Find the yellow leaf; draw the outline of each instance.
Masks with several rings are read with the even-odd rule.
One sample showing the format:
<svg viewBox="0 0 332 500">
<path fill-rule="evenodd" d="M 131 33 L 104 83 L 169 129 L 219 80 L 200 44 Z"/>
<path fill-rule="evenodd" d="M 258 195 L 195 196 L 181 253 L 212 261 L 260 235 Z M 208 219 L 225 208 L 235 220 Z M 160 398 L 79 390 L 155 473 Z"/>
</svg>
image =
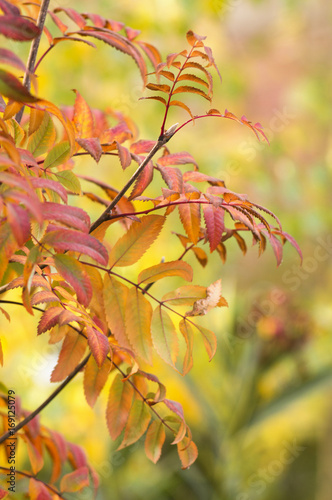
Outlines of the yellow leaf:
<svg viewBox="0 0 332 500">
<path fill-rule="evenodd" d="M 113 381 L 112 386 L 111 384 L 109 395 L 106 412 L 106 418 L 108 429 L 113 440 L 115 440 L 121 433 L 126 424 L 131 406 L 134 392 L 133 386 L 127 381 L 123 381 L 121 374 L 117 374 Z"/>
<path fill-rule="evenodd" d="M 128 292 L 129 290 L 127 286 L 117 280 L 112 276 L 106 274 L 104 280 L 103 294 L 104 300 L 104 307 L 108 325 L 112 333 L 120 346 L 128 349 L 132 348 L 126 335 L 125 314 Z"/>
<path fill-rule="evenodd" d="M 166 436 L 166 435 L 163 423 L 160 421 L 155 420 L 151 422 L 151 423 L 147 432 L 145 443 L 145 451 L 146 455 L 153 463 L 157 463 L 160 457 L 162 449 Z"/>
<path fill-rule="evenodd" d="M 195 461 L 197 459 L 198 453 L 197 447 L 196 444 L 187 437 L 177 444 L 178 454 L 181 461 L 182 467 L 182 469 L 186 469 L 190 467 Z"/>
<path fill-rule="evenodd" d="M 168 313 L 159 305 L 155 310 L 153 314 L 151 326 L 151 331 L 153 343 L 156 350 L 159 355 L 166 363 L 175 368 L 175 363 L 178 355 L 179 347 L 176 329 Z"/>
<path fill-rule="evenodd" d="M 147 406 L 143 400 L 135 400 L 130 413 L 125 430 L 124 437 L 122 442 L 118 448 L 119 450 L 134 443 L 143 435 L 147 428 L 151 419 L 151 414 Z"/>
<path fill-rule="evenodd" d="M 188 203 L 179 205 L 180 218 L 184 228 L 191 242 L 196 244 L 198 240 L 199 236 L 200 228 L 200 207 L 198 203 Z"/>
<path fill-rule="evenodd" d="M 155 240 L 158 236 L 164 223 L 165 219 L 163 216 L 157 215 L 148 215 L 141 218 L 139 222 L 133 222 L 130 228 L 126 234 L 120 238 L 114 246 L 110 254 L 110 259 L 109 263 L 110 267 L 116 266 L 120 266 L 122 267 L 131 265 L 138 261 Z"/>
<path fill-rule="evenodd" d="M 152 362 L 152 344 L 150 328 L 151 327 L 152 309 L 150 302 L 145 297 L 137 288 L 134 287 L 129 290 L 125 313 L 125 320 L 127 336 L 134 352 L 146 362 L 150 365 Z"/>
<path fill-rule="evenodd" d="M 193 273 L 191 266 L 185 262 L 176 260 L 171 262 L 161 263 L 146 269 L 141 272 L 138 277 L 138 284 L 144 283 L 147 284 L 152 283 L 156 281 L 165 277 L 173 276 L 177 276 L 181 277 L 187 281 L 192 281 Z"/>
</svg>

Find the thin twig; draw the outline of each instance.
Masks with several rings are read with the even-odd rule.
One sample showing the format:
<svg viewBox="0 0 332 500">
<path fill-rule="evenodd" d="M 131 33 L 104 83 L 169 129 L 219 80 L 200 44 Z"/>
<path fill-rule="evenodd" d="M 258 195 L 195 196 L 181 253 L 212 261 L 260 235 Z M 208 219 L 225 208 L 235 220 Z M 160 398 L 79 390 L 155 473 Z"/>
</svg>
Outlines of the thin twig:
<svg viewBox="0 0 332 500">
<path fill-rule="evenodd" d="M 23 81 L 23 85 L 29 90 L 31 85 L 30 78 L 30 74 L 34 74 L 36 59 L 45 21 L 49 6 L 50 0 L 43 0 L 39 13 L 37 21 L 37 25 L 40 30 L 40 33 L 33 41 L 30 48 L 30 52 L 28 57 L 27 68 L 24 77 Z M 21 121 L 24 109 L 24 105 L 16 115 L 16 119 L 19 124 Z"/>
</svg>

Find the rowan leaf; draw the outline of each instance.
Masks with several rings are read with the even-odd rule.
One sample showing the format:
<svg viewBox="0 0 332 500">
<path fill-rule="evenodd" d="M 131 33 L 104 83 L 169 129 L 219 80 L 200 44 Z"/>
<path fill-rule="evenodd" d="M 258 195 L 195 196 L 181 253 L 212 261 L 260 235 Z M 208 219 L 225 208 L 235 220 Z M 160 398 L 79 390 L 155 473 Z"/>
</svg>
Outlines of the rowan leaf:
<svg viewBox="0 0 332 500">
<path fill-rule="evenodd" d="M 193 329 L 190 323 L 184 319 L 179 322 L 179 328 L 185 340 L 187 348 L 183 363 L 182 374 L 183 376 L 187 374 L 191 369 L 193 365 L 193 348 L 194 336 Z"/>
<path fill-rule="evenodd" d="M 153 180 L 154 167 L 152 162 L 150 161 L 144 168 L 142 172 L 138 176 L 128 200 L 131 200 L 141 195 Z"/>
<path fill-rule="evenodd" d="M 195 324 L 195 327 L 199 330 L 203 337 L 203 340 L 205 348 L 208 354 L 210 362 L 214 356 L 216 352 L 217 346 L 217 341 L 216 336 L 213 332 L 198 324 Z"/>
<path fill-rule="evenodd" d="M 29 481 L 29 498 L 32 500 L 51 500 L 51 495 L 49 491 L 43 483 L 33 478 L 32 477 Z"/>
<path fill-rule="evenodd" d="M 110 253 L 109 263 L 110 267 L 118 266 L 122 267 L 131 265 L 138 261 L 155 240 L 158 236 L 164 223 L 165 219 L 163 216 L 155 215 L 148 215 L 141 218 L 139 222 L 133 222 L 126 234 L 117 241 Z"/>
<path fill-rule="evenodd" d="M 186 111 L 190 116 L 193 121 L 194 119 L 194 117 L 189 107 L 181 101 L 175 100 L 171 100 L 170 104 L 168 105 L 172 106 L 176 106 L 180 107 Z"/>
<path fill-rule="evenodd" d="M 93 356 L 90 356 L 84 370 L 84 392 L 87 402 L 89 406 L 93 407 L 96 401 L 108 378 L 111 368 L 111 363 L 107 362 L 103 363 L 101 367 L 98 366 Z"/>
<path fill-rule="evenodd" d="M 129 349 L 131 348 L 126 332 L 125 319 L 125 312 L 128 293 L 128 287 L 110 275 L 106 274 L 104 280 L 103 295 L 105 312 L 106 314 L 107 322 L 111 332 L 120 345 Z"/>
<path fill-rule="evenodd" d="M 75 126 L 79 138 L 89 138 L 94 137 L 94 133 L 95 129 L 94 124 L 94 119 L 92 111 L 87 103 L 78 91 L 74 89 L 76 96 L 74 107 L 74 111 L 73 122 Z"/>
<path fill-rule="evenodd" d="M 220 242 L 223 233 L 225 229 L 224 220 L 224 211 L 220 207 L 216 207 L 211 204 L 203 204 L 203 211 L 207 233 L 208 238 L 210 246 L 210 252 L 212 253 L 216 248 Z"/>
<path fill-rule="evenodd" d="M 164 92 L 168 94 L 169 94 L 170 90 L 171 89 L 169 85 L 161 84 L 156 84 L 150 83 L 146 85 L 146 88 L 150 89 L 148 90 Z"/>
<path fill-rule="evenodd" d="M 161 455 L 162 447 L 165 441 L 166 435 L 163 423 L 159 420 L 155 420 L 151 422 L 151 423 L 148 429 L 145 440 L 145 451 L 146 455 L 153 463 L 157 463 Z"/>
<path fill-rule="evenodd" d="M 42 291 L 37 292 L 32 296 L 31 301 L 31 305 L 33 306 L 42 303 L 55 302 L 59 301 L 57 295 L 52 292 L 42 290 Z"/>
<path fill-rule="evenodd" d="M 106 419 L 108 428 L 112 439 L 115 440 L 121 433 L 127 422 L 131 406 L 134 393 L 134 389 L 128 380 L 123 381 L 121 374 L 117 374 L 114 379 L 110 388 L 110 389 L 106 412 Z"/>
<path fill-rule="evenodd" d="M 190 312 L 186 312 L 186 316 L 195 316 L 204 315 L 211 309 L 217 306 L 220 300 L 222 291 L 221 279 L 220 279 L 208 286 L 206 290 L 206 297 L 198 300 L 193 304 L 193 308 Z"/>
<path fill-rule="evenodd" d="M 166 399 L 164 399 L 163 402 L 166 406 L 169 409 L 179 417 L 181 421 L 185 423 L 184 414 L 182 405 L 178 402 L 172 400 Z"/>
<path fill-rule="evenodd" d="M 66 188 L 68 189 L 75 194 L 81 195 L 81 187 L 80 182 L 76 175 L 70 170 L 63 170 L 59 172 L 57 172 L 54 174 L 62 185 Z"/>
<path fill-rule="evenodd" d="M 71 251 L 78 252 L 89 256 L 101 265 L 106 265 L 108 260 L 108 254 L 106 249 L 102 243 L 92 236 L 72 229 L 63 228 L 59 229 L 55 226 L 51 226 L 51 230 L 42 238 L 42 243 L 52 246 L 57 252 Z"/>
<path fill-rule="evenodd" d="M 88 275 L 85 270 L 83 265 L 79 261 L 73 257 L 69 255 L 61 254 L 56 254 L 54 257 L 54 264 L 58 272 L 74 289 L 76 293 L 78 301 L 87 307 L 92 297 L 92 288 L 90 280 Z"/>
<path fill-rule="evenodd" d="M 103 151 L 99 138 L 95 137 L 91 137 L 93 138 L 76 138 L 76 142 L 87 152 L 88 152 L 93 159 L 98 163 L 103 153 Z"/>
<path fill-rule="evenodd" d="M 179 457 L 181 461 L 182 467 L 182 469 L 187 469 L 194 463 L 198 456 L 198 452 L 196 444 L 191 440 L 187 437 L 185 437 L 182 441 L 177 444 L 177 448 Z"/>
<path fill-rule="evenodd" d="M 165 277 L 177 276 L 181 277 L 187 281 L 192 281 L 193 273 L 191 266 L 185 262 L 177 260 L 169 262 L 157 264 L 144 270 L 139 274 L 138 279 L 138 284 L 144 283 L 146 284 L 153 283 Z"/>
<path fill-rule="evenodd" d="M 166 363 L 175 368 L 175 364 L 179 350 L 179 346 L 176 329 L 169 315 L 162 306 L 158 306 L 153 313 L 151 325 L 151 332 L 153 344 L 158 354 Z"/>
<path fill-rule="evenodd" d="M 14 75 L 4 70 L 0 69 L 0 94 L 12 100 L 17 102 L 28 103 L 33 103 L 39 100 L 38 98 L 30 94 L 30 93 Z M 0 16 L 0 31 L 2 26 L 3 18 L 7 16 Z"/>
<path fill-rule="evenodd" d="M 40 177 L 36 178 L 30 178 L 29 181 L 35 189 L 47 189 L 53 191 L 60 196 L 61 199 L 66 203 L 67 203 L 67 198 L 68 198 L 66 190 L 63 187 L 60 183 L 50 179 L 47 179 Z"/>
<path fill-rule="evenodd" d="M 165 302 L 169 305 L 192 305 L 199 299 L 206 298 L 206 287 L 197 285 L 187 285 L 178 288 L 170 292 L 163 296 L 162 300 L 163 304 Z"/>
<path fill-rule="evenodd" d="M 204 46 L 203 41 L 204 40 L 206 39 L 206 36 L 201 36 L 196 34 L 191 30 L 190 30 L 186 33 L 186 37 L 188 42 L 191 46 L 200 47 Z"/>
<path fill-rule="evenodd" d="M 85 352 L 87 343 L 85 338 L 83 336 L 72 330 L 69 330 L 65 337 L 60 353 L 58 361 L 55 367 L 52 372 L 51 378 L 51 382 L 60 382 L 66 378 L 73 370 L 78 364 L 81 360 Z"/>
<path fill-rule="evenodd" d="M 35 131 L 30 135 L 27 146 L 28 151 L 32 153 L 36 157 L 42 155 L 51 149 L 56 139 L 56 131 L 53 122 L 49 113 L 44 111 L 43 112 L 43 117 L 41 121 Z"/>
<path fill-rule="evenodd" d="M 131 155 L 128 149 L 123 146 L 118 142 L 116 140 L 116 144 L 120 161 L 122 168 L 125 169 L 130 165 L 132 160 Z"/>
<path fill-rule="evenodd" d="M 24 73 L 26 69 L 25 65 L 22 61 L 16 54 L 9 50 L 4 48 L 0 48 L 0 63 L 2 63 L 10 65 L 23 71 Z"/>
<path fill-rule="evenodd" d="M 166 101 L 163 97 L 159 96 L 150 96 L 148 97 L 141 97 L 138 99 L 143 100 L 155 100 L 160 102 L 166 106 L 167 105 Z"/>
<path fill-rule="evenodd" d="M 193 157 L 193 156 L 186 152 L 177 152 L 179 153 L 168 154 L 163 156 L 159 158 L 157 162 L 159 166 L 163 166 L 161 167 L 172 165 L 180 165 L 192 163 L 193 164 L 198 168 L 198 165 L 196 161 Z"/>
<path fill-rule="evenodd" d="M 40 28 L 36 26 L 33 22 L 27 19 L 20 15 L 13 15 L 8 13 L 4 15 L 0 16 L 0 33 L 6 37 L 16 41 L 29 41 L 37 37 L 40 33 Z"/>
<path fill-rule="evenodd" d="M 27 447 L 27 450 L 32 471 L 35 476 L 43 467 L 44 463 L 44 461 L 42 455 L 38 448 L 34 443 L 28 436 L 27 434 L 22 434 L 21 437 L 24 440 Z"/>
<path fill-rule="evenodd" d="M 89 471 L 88 467 L 84 466 L 74 471 L 63 476 L 60 483 L 60 488 L 61 492 L 70 492 L 72 493 L 80 491 L 84 488 L 89 486 Z"/>
<path fill-rule="evenodd" d="M 202 90 L 198 88 L 190 86 L 179 86 L 174 90 L 173 91 L 173 95 L 179 93 L 192 93 L 197 94 L 203 97 L 209 101 L 211 101 L 211 97 Z"/>
<path fill-rule="evenodd" d="M 129 291 L 125 311 L 125 323 L 127 336 L 134 352 L 146 362 L 151 365 L 152 361 L 152 343 L 150 327 L 151 327 L 152 309 L 150 302 L 145 297 L 136 287 L 132 287 Z"/>
<path fill-rule="evenodd" d="M 29 214 L 27 211 L 20 206 L 16 204 L 11 204 L 7 203 L 7 220 L 11 227 L 12 232 L 16 240 L 18 245 L 21 247 L 30 239 L 31 235 L 31 228 Z"/>
<path fill-rule="evenodd" d="M 207 255 L 205 251 L 201 248 L 195 246 L 191 248 L 195 256 L 198 261 L 202 266 L 203 267 L 205 267 L 208 261 Z"/>
<path fill-rule="evenodd" d="M 95 328 L 88 325 L 87 324 L 86 329 L 88 340 L 88 344 L 94 358 L 99 368 L 102 366 L 110 350 L 109 342 L 106 336 Z"/>
<path fill-rule="evenodd" d="M 186 203 L 178 206 L 181 221 L 183 226 L 190 241 L 196 244 L 198 242 L 200 230 L 200 204 L 196 203 Z"/>
<path fill-rule="evenodd" d="M 58 319 L 63 310 L 63 308 L 59 306 L 56 306 L 46 310 L 42 315 L 38 325 L 38 330 L 37 328 L 38 335 L 45 332 L 50 329 L 55 325 L 58 323 Z"/>
<path fill-rule="evenodd" d="M 64 141 L 57 144 L 50 150 L 45 159 L 44 164 L 44 169 L 51 168 L 64 164 L 71 156 L 71 147 L 69 141 Z"/>
<path fill-rule="evenodd" d="M 117 450 L 122 449 L 138 441 L 140 437 L 144 434 L 150 422 L 151 418 L 151 414 L 147 406 L 144 401 L 140 400 L 135 400 L 130 412 L 125 429 L 124 436 L 123 440 Z"/>
<path fill-rule="evenodd" d="M 43 215 L 45 220 L 56 221 L 83 232 L 88 234 L 90 225 L 90 219 L 86 212 L 78 207 L 61 205 L 61 204 L 49 202 L 43 202 Z"/>
</svg>

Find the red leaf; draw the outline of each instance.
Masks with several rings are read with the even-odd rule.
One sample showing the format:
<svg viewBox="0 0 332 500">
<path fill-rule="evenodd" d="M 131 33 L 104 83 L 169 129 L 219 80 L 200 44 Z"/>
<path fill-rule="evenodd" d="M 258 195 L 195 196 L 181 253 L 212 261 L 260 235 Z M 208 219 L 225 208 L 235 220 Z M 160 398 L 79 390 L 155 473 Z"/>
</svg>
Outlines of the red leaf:
<svg viewBox="0 0 332 500">
<path fill-rule="evenodd" d="M 220 242 L 223 233 L 225 228 L 224 223 L 224 211 L 220 207 L 216 207 L 211 204 L 203 204 L 203 212 L 206 226 L 207 230 L 207 234 L 210 246 L 210 252 L 214 251 Z"/>
<path fill-rule="evenodd" d="M 61 205 L 57 203 L 47 202 L 43 202 L 43 212 L 44 220 L 51 220 L 60 222 L 73 228 L 81 231 L 85 233 L 89 232 L 90 223 L 90 219 L 84 210 L 77 207 L 71 206 Z"/>
<path fill-rule="evenodd" d="M 51 500 L 51 497 L 52 498 L 50 493 L 46 487 L 42 482 L 37 480 L 33 478 L 31 478 L 29 482 L 29 498 L 32 500 Z"/>
<path fill-rule="evenodd" d="M 86 23 L 86 22 L 83 16 L 73 9 L 69 8 L 65 8 L 59 7 L 55 9 L 54 10 L 55 13 L 62 11 L 66 13 L 68 17 L 78 25 L 81 29 L 85 27 Z"/>
<path fill-rule="evenodd" d="M 3 48 L 0 48 L 0 62 L 11 65 L 25 72 L 25 68 L 26 69 L 24 64 L 18 56 L 11 51 Z"/>
<path fill-rule="evenodd" d="M 44 237 L 42 241 L 45 244 L 52 246 L 58 252 L 71 251 L 82 253 L 88 255 L 102 265 L 106 265 L 108 261 L 108 252 L 101 242 L 89 235 L 81 232 L 70 229 L 58 229 L 54 226 L 49 226 L 50 231 Z"/>
<path fill-rule="evenodd" d="M 103 151 L 102 147 L 101 146 L 99 138 L 93 137 L 91 138 L 76 138 L 76 142 L 87 152 L 88 152 L 93 159 L 98 163 L 102 155 Z"/>
<path fill-rule="evenodd" d="M 32 103 L 38 101 L 38 98 L 30 94 L 30 93 L 14 75 L 4 70 L 0 69 L 0 93 L 4 96 L 12 100 L 17 102 L 28 103 Z M 1 17 L 0 15 L 0 30 L 1 28 Z"/>
<path fill-rule="evenodd" d="M 11 14 L 15 16 L 20 16 L 20 11 L 16 6 L 5 0 L 0 0 L 0 8 L 3 12 L 5 14 Z"/>
<path fill-rule="evenodd" d="M 163 402 L 169 409 L 179 417 L 184 423 L 185 421 L 184 416 L 183 409 L 181 404 L 175 401 L 167 399 L 164 399 Z"/>
<path fill-rule="evenodd" d="M 49 189 L 57 193 L 64 202 L 67 203 L 67 193 L 65 189 L 59 182 L 49 179 L 45 179 L 40 177 L 36 178 L 31 177 L 29 180 L 34 188 Z"/>
<path fill-rule="evenodd" d="M 160 158 L 159 158 L 157 162 L 159 166 L 180 165 L 191 163 L 198 167 L 197 163 L 193 157 L 189 153 L 185 152 L 178 152 L 180 153 L 169 154 L 165 155 Z"/>
<path fill-rule="evenodd" d="M 73 257 L 68 255 L 59 255 L 54 255 L 54 264 L 56 268 L 59 273 L 74 289 L 77 295 L 78 301 L 87 307 L 92 297 L 92 288 L 90 280 L 88 275 L 85 270 L 83 265 L 79 261 Z"/>
<path fill-rule="evenodd" d="M 130 151 L 135 154 L 149 153 L 156 143 L 155 141 L 145 140 L 140 140 L 130 145 Z"/>
<path fill-rule="evenodd" d="M 40 33 L 40 29 L 32 22 L 20 16 L 7 14 L 7 15 L 0 16 L 0 33 L 5 36 L 14 40 L 19 41 L 29 41 L 37 37 Z"/>
<path fill-rule="evenodd" d="M 168 187 L 172 190 L 178 193 L 181 193 L 183 189 L 183 180 L 182 173 L 178 168 L 174 167 L 164 167 L 158 165 L 158 170 L 160 171 L 163 178 Z"/>
<path fill-rule="evenodd" d="M 88 340 L 88 344 L 95 360 L 99 368 L 101 367 L 105 360 L 110 350 L 109 343 L 107 337 L 96 329 L 87 325 L 86 328 Z"/>
<path fill-rule="evenodd" d="M 11 227 L 14 236 L 17 242 L 20 247 L 24 245 L 30 238 L 31 233 L 31 229 L 29 216 L 26 210 L 24 210 L 21 206 L 13 204 L 7 204 L 7 219 Z"/>
<path fill-rule="evenodd" d="M 38 325 L 38 330 L 37 328 L 38 335 L 45 332 L 50 329 L 58 323 L 58 319 L 60 314 L 62 313 L 63 309 L 63 308 L 59 306 L 57 307 L 53 307 L 45 311 L 41 317 L 41 318 Z"/>
<path fill-rule="evenodd" d="M 131 163 L 132 159 L 130 153 L 128 149 L 120 145 L 116 140 L 116 144 L 118 152 L 121 165 L 123 169 L 126 169 Z"/>
<path fill-rule="evenodd" d="M 85 466 L 63 476 L 61 480 L 60 487 L 61 492 L 77 492 L 81 490 L 85 487 L 89 487 L 89 472 L 88 467 Z"/>
<path fill-rule="evenodd" d="M 131 200 L 141 195 L 153 180 L 153 176 L 154 170 L 153 163 L 150 161 L 144 168 L 142 172 L 139 175 L 135 183 L 131 193 L 128 199 L 129 200 Z"/>
</svg>

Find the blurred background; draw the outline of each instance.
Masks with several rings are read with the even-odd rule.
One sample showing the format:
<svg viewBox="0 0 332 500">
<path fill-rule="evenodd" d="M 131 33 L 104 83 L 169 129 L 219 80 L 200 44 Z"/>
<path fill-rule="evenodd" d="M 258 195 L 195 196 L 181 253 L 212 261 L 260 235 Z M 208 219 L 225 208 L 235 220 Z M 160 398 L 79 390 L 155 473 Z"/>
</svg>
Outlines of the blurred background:
<svg viewBox="0 0 332 500">
<path fill-rule="evenodd" d="M 213 106 L 261 123 L 270 141 L 270 146 L 258 142 L 248 129 L 228 120 L 203 120 L 183 129 L 169 144 L 171 152 L 188 151 L 195 157 L 202 172 L 224 179 L 229 190 L 248 194 L 249 199 L 272 210 L 282 221 L 283 229 L 297 239 L 304 256 L 302 268 L 295 249 L 285 244 L 283 263 L 277 268 L 271 247 L 259 259 L 255 246 L 244 257 L 235 242 L 227 242 L 227 261 L 224 265 L 217 254 L 211 256 L 204 270 L 191 254 L 187 260 L 195 269 L 195 282 L 206 286 L 220 277 L 229 307 L 210 313 L 204 324 L 217 333 L 219 348 L 213 361 L 209 363 L 202 343 L 196 342 L 193 370 L 184 379 L 161 364 L 155 372 L 167 385 L 169 398 L 181 401 L 199 451 L 198 460 L 188 471 L 181 471 L 176 450 L 167 443 L 157 466 L 151 464 L 145 456 L 142 442 L 119 452 L 109 438 L 104 417 L 107 386 L 93 411 L 85 403 L 80 376 L 42 413 L 42 422 L 62 432 L 67 439 L 83 445 L 102 482 L 98 499 L 139 500 L 181 500 L 187 496 L 195 500 L 329 500 L 332 487 L 332 361 L 331 357 L 332 231 L 330 206 L 332 165 L 331 92 L 332 4 L 326 0 L 149 0 L 112 2 L 108 0 L 56 0 L 50 6 L 72 7 L 81 12 L 94 12 L 142 31 L 141 39 L 157 46 L 163 56 L 186 48 L 185 32 L 189 29 L 206 36 L 224 81 L 220 84 L 216 74 Z M 138 125 L 141 138 L 155 140 L 159 134 L 163 109 L 158 102 L 137 101 L 142 94 L 142 84 L 134 61 L 99 42 L 97 51 L 83 44 L 59 44 L 40 66 L 39 94 L 59 105 L 73 105 L 74 95 L 69 89 L 76 88 L 92 107 L 111 107 L 131 116 Z M 47 335 L 32 340 L 37 320 L 7 306 L 13 317 L 10 325 L 1 317 L 1 329 L 6 331 L 4 375 L 6 383 L 21 396 L 24 406 L 32 410 L 50 393 L 49 376 L 57 358 L 57 347 L 47 345 Z M 83 174 L 95 176 L 118 187 L 123 183 L 122 171 L 115 161 L 103 159 L 98 166 L 85 158 L 78 163 Z M 164 256 L 168 259 L 177 258 L 182 251 L 179 242 L 166 233 L 155 247 L 155 264 Z M 169 126 L 187 118 L 181 110 L 172 110 Z M 100 214 L 100 206 L 84 206 L 94 220 Z M 193 104 L 193 110 L 206 111 L 198 98 Z M 158 196 L 158 186 L 154 183 L 148 193 Z M 93 498 L 87 490 L 74 498 Z M 12 350 L 13 342 L 19 342 L 20 350 Z M 27 49 L 20 44 L 22 58 Z"/>
</svg>

